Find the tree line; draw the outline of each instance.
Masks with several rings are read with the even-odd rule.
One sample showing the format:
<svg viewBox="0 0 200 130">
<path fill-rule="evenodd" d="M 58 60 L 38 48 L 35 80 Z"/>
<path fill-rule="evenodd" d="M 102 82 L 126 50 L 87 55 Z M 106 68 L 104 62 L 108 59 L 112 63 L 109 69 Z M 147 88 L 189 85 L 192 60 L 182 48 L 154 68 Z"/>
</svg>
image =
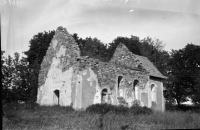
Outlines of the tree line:
<svg viewBox="0 0 200 130">
<path fill-rule="evenodd" d="M 95 38 L 87 37 L 85 39 L 81 38 L 76 33 L 72 35 L 79 47 L 81 52 L 81 56 L 88 56 L 92 58 L 98 59 L 102 61 L 107 62 L 111 59 L 114 52 L 119 43 L 123 43 L 132 53 L 143 56 L 147 57 L 158 69 L 162 74 L 168 77 L 164 82 L 165 91 L 164 94 L 167 102 L 170 103 L 177 102 L 178 105 L 183 102 L 188 100 L 188 98 L 192 99 L 192 102 L 196 104 L 200 104 L 200 45 L 188 44 L 183 48 L 178 50 L 173 50 L 170 52 L 164 51 L 164 44 L 158 39 L 152 39 L 150 36 L 140 40 L 139 37 L 134 36 L 128 37 L 118 37 L 114 39 L 111 43 L 106 44 L 102 43 L 99 39 Z M 2 82 L 2 102 L 28 102 L 32 103 L 36 101 L 37 97 L 38 82 L 38 78 L 40 66 L 49 46 L 52 39 L 55 33 L 54 29 L 53 31 L 39 33 L 33 36 L 29 43 L 29 50 L 24 51 L 25 57 L 20 58 L 19 53 L 15 53 L 13 57 L 10 56 L 6 57 L 4 55 L 5 51 L 1 50 Z"/>
</svg>

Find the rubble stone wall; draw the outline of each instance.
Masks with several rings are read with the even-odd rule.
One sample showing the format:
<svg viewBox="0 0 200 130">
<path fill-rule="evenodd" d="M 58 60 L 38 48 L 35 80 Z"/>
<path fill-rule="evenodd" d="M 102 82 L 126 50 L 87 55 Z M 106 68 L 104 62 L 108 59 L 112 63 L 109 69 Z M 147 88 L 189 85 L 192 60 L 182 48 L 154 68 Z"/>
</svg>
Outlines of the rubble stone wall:
<svg viewBox="0 0 200 130">
<path fill-rule="evenodd" d="M 83 72 L 82 79 L 83 80 L 82 83 L 83 87 L 82 94 L 82 108 L 84 109 L 90 105 L 92 105 L 94 101 L 95 94 L 97 90 L 95 89 L 98 89 L 96 84 L 96 80 L 94 75 L 91 74 L 93 73 L 91 69 L 90 72 L 88 68 L 87 70 Z"/>
<path fill-rule="evenodd" d="M 134 80 L 138 80 L 139 82 L 138 84 L 140 89 L 145 89 L 146 84 L 148 80 L 148 73 L 144 71 L 138 70 L 132 70 L 129 68 L 125 68 L 122 66 L 115 64 L 111 63 L 107 63 L 96 60 L 95 60 L 88 58 L 81 57 L 79 60 L 79 67 L 81 71 L 87 68 L 91 68 L 91 69 L 95 74 L 97 78 L 98 87 L 100 87 L 99 91 L 95 94 L 101 96 L 101 92 L 103 88 L 108 88 L 111 93 L 110 95 L 109 93 L 110 99 L 112 104 L 117 105 L 119 104 L 118 98 L 119 96 L 118 92 L 119 90 L 117 89 L 118 85 L 117 81 L 119 75 L 123 76 L 125 82 L 124 83 L 123 91 L 127 94 L 124 95 L 125 100 L 127 101 L 129 105 L 131 105 L 134 99 L 132 97 L 134 92 L 133 91 L 133 84 Z M 141 94 L 139 92 L 139 98 Z M 98 101 L 96 102 L 99 102 L 99 98 Z M 84 85 L 83 88 L 85 87 Z"/>
<path fill-rule="evenodd" d="M 59 102 L 61 106 L 67 106 L 71 104 L 72 103 L 71 94 L 71 89 L 74 84 L 72 82 L 76 82 L 76 78 L 74 78 L 76 74 L 73 65 L 75 64 L 76 60 L 80 55 L 80 51 L 72 36 L 68 33 L 66 29 L 61 27 L 58 27 L 45 56 L 41 65 L 41 69 L 39 73 L 39 82 L 38 95 L 37 102 L 42 105 L 56 105 L 53 98 L 54 96 L 54 92 L 55 90 L 59 90 Z"/>
<path fill-rule="evenodd" d="M 146 106 L 151 107 L 151 90 L 149 86 L 153 82 L 159 87 L 157 97 L 157 104 L 160 105 L 155 108 L 158 109 L 162 109 L 163 102 L 162 93 L 162 82 L 160 81 L 149 80 L 149 72 L 142 67 L 140 61 L 122 44 L 119 45 L 116 50 L 113 57 L 110 62 L 102 62 L 98 60 L 90 58 L 86 56 L 80 56 L 80 51 L 72 36 L 68 33 L 66 29 L 62 27 L 58 27 L 45 56 L 41 65 L 41 69 L 39 75 L 39 84 L 37 102 L 41 105 L 58 105 L 57 98 L 59 101 L 59 105 L 64 106 L 68 106 L 72 105 L 74 109 L 84 109 L 88 106 L 93 104 L 102 102 L 102 89 L 107 88 L 108 92 L 105 97 L 107 102 L 116 105 L 122 103 L 128 106 L 131 106 L 135 100 L 136 92 L 134 88 L 134 81 L 137 80 L 138 84 L 137 85 L 139 89 L 137 94 L 142 104 Z M 60 96 L 56 98 L 54 91 L 56 90 L 60 91 L 59 92 Z M 119 85 L 118 83 L 118 76 L 123 76 Z"/>
</svg>

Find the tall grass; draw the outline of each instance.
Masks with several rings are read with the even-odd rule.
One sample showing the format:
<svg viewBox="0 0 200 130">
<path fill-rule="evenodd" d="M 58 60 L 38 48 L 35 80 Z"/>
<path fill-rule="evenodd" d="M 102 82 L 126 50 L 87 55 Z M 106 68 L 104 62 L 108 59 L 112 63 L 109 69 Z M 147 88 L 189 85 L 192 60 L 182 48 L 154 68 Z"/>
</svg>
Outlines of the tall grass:
<svg viewBox="0 0 200 130">
<path fill-rule="evenodd" d="M 57 106 L 49 107 L 42 107 L 37 105 L 29 106 L 25 104 L 15 105 L 17 104 L 9 104 L 11 105 L 4 106 L 3 109 L 5 113 L 3 117 L 3 129 L 23 130 L 24 129 L 33 130 L 40 129 L 45 130 L 68 129 L 80 129 L 87 130 L 85 129 L 97 130 L 101 129 L 108 130 L 121 130 L 134 129 L 138 130 L 145 129 L 145 130 L 152 129 L 195 129 L 200 128 L 200 113 L 188 112 L 177 111 L 167 112 L 161 113 L 163 112 L 154 112 L 151 114 L 141 114 L 137 115 L 129 114 L 123 114 L 109 113 L 101 114 L 91 113 L 83 111 L 75 111 L 70 107 L 61 107 Z"/>
</svg>

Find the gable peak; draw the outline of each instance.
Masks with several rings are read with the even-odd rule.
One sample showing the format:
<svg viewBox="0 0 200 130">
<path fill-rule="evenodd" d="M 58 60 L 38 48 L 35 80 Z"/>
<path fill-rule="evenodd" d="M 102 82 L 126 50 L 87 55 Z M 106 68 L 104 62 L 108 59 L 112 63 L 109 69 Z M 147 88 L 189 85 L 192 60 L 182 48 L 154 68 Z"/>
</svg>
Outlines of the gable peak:
<svg viewBox="0 0 200 130">
<path fill-rule="evenodd" d="M 127 45 L 124 45 L 124 44 L 120 42 L 116 49 L 117 52 L 118 50 L 128 52 L 129 51 L 130 53 L 129 49 L 125 46 Z"/>
</svg>

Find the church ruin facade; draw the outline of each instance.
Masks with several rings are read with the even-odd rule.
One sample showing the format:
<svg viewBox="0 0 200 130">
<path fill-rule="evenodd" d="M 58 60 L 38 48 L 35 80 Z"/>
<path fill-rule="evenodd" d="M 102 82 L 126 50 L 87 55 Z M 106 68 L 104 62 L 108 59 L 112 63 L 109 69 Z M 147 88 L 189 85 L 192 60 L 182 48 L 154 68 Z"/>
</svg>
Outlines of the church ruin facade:
<svg viewBox="0 0 200 130">
<path fill-rule="evenodd" d="M 66 106 L 71 106 L 76 110 L 80 109 L 84 109 L 90 105 L 100 103 L 107 103 L 115 105 L 120 105 L 131 106 L 135 103 L 138 103 L 142 106 L 146 106 L 150 108 L 154 108 L 155 110 L 164 111 L 165 107 L 164 108 L 163 85 L 162 81 L 167 77 L 162 75 L 154 65 L 145 57 L 136 55 L 130 52 L 126 46 L 122 44 L 118 45 L 112 58 L 109 62 L 102 62 L 96 59 L 91 58 L 84 56 L 80 56 L 80 51 L 78 46 L 72 36 L 68 33 L 66 29 L 62 27 L 58 27 L 44 58 L 41 65 L 41 69 L 39 73 L 39 85 L 37 99 L 37 104 L 49 106 L 55 105 Z"/>
</svg>

